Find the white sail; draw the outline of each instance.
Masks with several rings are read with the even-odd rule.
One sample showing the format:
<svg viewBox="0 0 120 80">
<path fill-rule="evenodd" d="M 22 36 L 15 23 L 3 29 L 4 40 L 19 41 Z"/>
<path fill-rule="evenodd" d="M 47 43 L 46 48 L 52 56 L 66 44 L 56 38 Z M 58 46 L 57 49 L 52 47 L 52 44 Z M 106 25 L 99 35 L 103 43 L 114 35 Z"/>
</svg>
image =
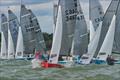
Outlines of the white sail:
<svg viewBox="0 0 120 80">
<path fill-rule="evenodd" d="M 62 32 L 62 16 L 61 12 L 62 14 L 61 10 L 61 6 L 59 4 L 58 15 L 56 24 L 56 28 L 55 33 L 53 39 L 52 47 L 50 57 L 49 62 L 54 63 L 58 63 L 58 59 L 61 46 Z"/>
<path fill-rule="evenodd" d="M 3 32 L 1 32 L 1 38 L 2 36 L 1 41 L 1 59 L 6 59 L 7 57 L 6 53 L 7 53 L 6 45 L 5 38 Z"/>
<path fill-rule="evenodd" d="M 114 15 L 110 26 L 105 38 L 100 50 L 98 56 L 96 57 L 100 60 L 102 60 L 106 61 L 107 56 L 110 55 L 111 55 L 113 46 L 114 38 L 115 28 L 115 24 L 116 16 Z"/>
<path fill-rule="evenodd" d="M 73 55 L 74 51 L 74 45 L 75 43 L 73 39 L 72 46 L 71 50 L 70 55 Z"/>
<path fill-rule="evenodd" d="M 99 39 L 102 25 L 102 22 L 101 22 L 95 33 L 96 34 L 93 40 L 89 43 L 88 47 L 88 51 L 86 55 L 85 53 L 82 57 L 81 56 L 80 63 L 85 64 L 89 64 L 91 61 L 95 53 L 95 49 L 96 50 Z"/>
<path fill-rule="evenodd" d="M 94 27 L 92 21 L 90 19 L 90 42 L 93 40 L 95 33 Z"/>
<path fill-rule="evenodd" d="M 9 28 L 8 31 L 8 59 L 14 59 L 14 52 L 15 54 L 14 50 L 14 46 L 11 34 Z"/>
<path fill-rule="evenodd" d="M 16 53 L 15 58 L 23 58 L 24 47 L 23 42 L 23 37 L 21 27 L 19 27 L 18 39 L 17 42 Z"/>
</svg>

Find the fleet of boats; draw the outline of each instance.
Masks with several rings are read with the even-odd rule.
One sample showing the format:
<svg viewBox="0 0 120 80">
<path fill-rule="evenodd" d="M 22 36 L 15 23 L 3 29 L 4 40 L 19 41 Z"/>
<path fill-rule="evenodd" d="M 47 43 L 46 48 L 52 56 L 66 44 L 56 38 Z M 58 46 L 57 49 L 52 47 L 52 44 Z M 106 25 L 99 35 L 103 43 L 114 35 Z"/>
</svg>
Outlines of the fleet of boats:
<svg viewBox="0 0 120 80">
<path fill-rule="evenodd" d="M 1 50 L 1 59 L 22 59 L 33 58 L 34 56 L 35 51 L 43 51 L 45 53 L 44 51 L 46 47 L 45 44 L 43 36 L 37 19 L 36 17 L 30 9 L 28 9 L 23 5 L 21 5 L 20 18 L 20 23 L 19 23 L 17 18 L 15 14 L 10 10 L 8 10 L 8 19 L 3 13 L 1 16 L 1 22 L 2 20 L 1 25 L 2 30 L 1 34 L 2 33 Z"/>
<path fill-rule="evenodd" d="M 119 17 L 120 11 L 120 0 L 112 0 L 109 6 L 106 11 L 104 13 L 103 8 L 100 3 L 99 0 L 89 0 L 89 16 L 90 28 L 88 31 L 87 23 L 85 17 L 85 15 L 80 4 L 80 0 L 58 0 L 58 4 L 54 4 L 54 22 L 53 39 L 52 46 L 50 54 L 47 54 L 46 49 L 45 40 L 44 42 L 44 37 L 40 28 L 39 23 L 36 17 L 31 10 L 26 8 L 23 4 L 21 5 L 20 18 L 20 23 L 18 20 L 15 14 L 10 10 L 8 10 L 8 19 L 5 14 L 1 14 L 1 26 L 2 30 L 1 35 L 2 35 L 1 46 L 1 51 L 0 58 L 3 59 L 29 59 L 33 58 L 36 54 L 36 52 L 39 52 L 43 54 L 46 54 L 50 57 L 46 60 L 40 59 L 40 62 L 37 57 L 37 59 L 33 59 L 32 64 L 34 65 L 41 66 L 46 68 L 51 67 L 63 67 L 63 64 L 71 63 L 75 62 L 82 64 L 90 64 L 93 60 L 97 60 L 106 62 L 107 57 L 113 53 L 113 52 L 120 53 L 120 41 L 119 43 L 120 37 L 119 38 L 120 30 L 119 26 L 120 27 L 119 23 L 120 15 Z"/>
</svg>

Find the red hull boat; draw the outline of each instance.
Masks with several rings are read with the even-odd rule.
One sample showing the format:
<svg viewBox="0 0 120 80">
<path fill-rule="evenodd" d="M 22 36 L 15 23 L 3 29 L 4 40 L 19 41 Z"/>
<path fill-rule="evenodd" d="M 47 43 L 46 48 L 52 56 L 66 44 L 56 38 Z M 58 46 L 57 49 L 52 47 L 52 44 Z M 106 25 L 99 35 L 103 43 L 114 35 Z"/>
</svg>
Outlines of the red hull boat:
<svg viewBox="0 0 120 80">
<path fill-rule="evenodd" d="M 48 63 L 47 61 L 43 61 L 42 63 L 41 61 L 41 67 L 46 68 L 63 68 L 65 66 L 58 64 Z"/>
</svg>

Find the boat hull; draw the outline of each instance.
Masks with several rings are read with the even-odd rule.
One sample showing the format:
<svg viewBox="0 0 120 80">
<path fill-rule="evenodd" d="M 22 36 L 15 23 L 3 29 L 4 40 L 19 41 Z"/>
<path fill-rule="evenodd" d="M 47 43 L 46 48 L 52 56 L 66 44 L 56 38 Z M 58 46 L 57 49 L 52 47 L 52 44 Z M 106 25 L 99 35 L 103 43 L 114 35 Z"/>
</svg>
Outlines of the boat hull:
<svg viewBox="0 0 120 80">
<path fill-rule="evenodd" d="M 41 67 L 46 68 L 63 68 L 64 66 L 60 64 L 49 63 L 44 61 L 42 62 L 41 63 Z"/>
</svg>

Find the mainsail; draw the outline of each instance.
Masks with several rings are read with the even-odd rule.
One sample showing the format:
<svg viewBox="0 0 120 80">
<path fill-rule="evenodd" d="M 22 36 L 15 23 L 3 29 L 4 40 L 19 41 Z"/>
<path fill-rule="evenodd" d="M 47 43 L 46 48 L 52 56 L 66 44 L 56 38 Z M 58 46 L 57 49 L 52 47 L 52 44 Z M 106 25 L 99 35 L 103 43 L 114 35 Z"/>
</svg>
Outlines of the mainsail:
<svg viewBox="0 0 120 80">
<path fill-rule="evenodd" d="M 55 33 L 53 39 L 53 43 L 51 51 L 50 59 L 49 61 L 53 63 L 57 63 L 59 55 L 61 56 L 62 55 L 70 55 L 71 50 L 75 47 L 72 47 L 73 44 L 74 46 L 74 41 L 73 41 L 76 25 L 77 22 L 77 25 L 81 25 L 79 23 L 80 20 L 82 20 L 83 26 L 85 26 L 82 30 L 84 31 L 79 34 L 78 33 L 76 30 L 77 34 L 76 33 L 77 38 L 78 36 L 80 37 L 86 36 L 86 26 L 84 18 L 83 13 L 81 10 L 79 3 L 78 5 L 78 0 L 60 0 L 59 4 L 57 20 L 56 24 L 56 28 Z M 83 39 L 87 37 L 85 37 L 82 39 L 85 40 Z M 82 41 L 81 37 L 80 39 Z M 78 54 L 80 55 L 81 54 L 77 53 Z M 86 44 L 86 41 L 85 42 Z"/>
<path fill-rule="evenodd" d="M 78 1 L 77 4 L 77 9 L 78 13 L 76 17 L 77 17 L 75 27 L 76 25 L 75 29 L 74 38 L 73 42 L 74 40 L 73 54 L 74 55 L 80 55 L 81 56 L 85 53 L 87 53 L 88 43 L 88 37 L 87 26 L 84 16 L 83 12 L 80 5 L 79 0 L 76 1 Z"/>
<path fill-rule="evenodd" d="M 8 34 L 9 35 L 8 38 L 9 39 L 8 42 L 8 57 L 11 58 L 9 57 L 13 58 L 15 54 L 16 50 L 17 41 L 18 35 L 18 31 L 19 25 L 17 17 L 11 10 L 8 10 L 8 20 L 9 18 L 8 25 L 9 25 Z"/>
<path fill-rule="evenodd" d="M 16 15 L 10 10 L 8 10 L 8 14 L 9 24 L 9 29 L 12 36 L 12 39 L 14 43 L 14 49 L 16 49 L 17 41 L 18 35 L 19 23 Z"/>
<path fill-rule="evenodd" d="M 73 38 L 75 30 L 75 26 L 77 17 L 77 15 L 79 12 L 80 11 L 76 8 L 78 7 L 77 2 L 79 1 L 75 0 L 60 0 L 60 3 L 59 4 L 61 5 L 62 17 L 62 37 L 61 44 L 60 55 L 70 55 L 70 53 L 72 46 Z"/>
<path fill-rule="evenodd" d="M 120 36 L 119 38 L 120 34 L 120 2 L 119 4 L 116 16 L 117 16 L 116 19 L 116 25 L 115 32 L 114 43 L 114 47 L 113 45 L 114 49 L 113 47 L 113 52 L 120 53 Z"/>
<path fill-rule="evenodd" d="M 20 22 L 23 36 L 24 52 L 26 54 L 33 54 L 35 49 L 35 38 L 34 29 L 35 29 L 32 23 L 31 16 L 31 12 L 30 14 L 29 10 L 26 9 L 24 5 L 21 5 L 21 9 L 20 18 Z"/>
<path fill-rule="evenodd" d="M 110 26 L 105 38 L 100 50 L 98 56 L 96 57 L 100 60 L 102 60 L 106 61 L 107 56 L 110 55 L 111 55 L 113 46 L 114 39 L 115 29 L 116 15 L 114 15 Z M 109 45 L 108 46 L 108 44 L 109 44 Z"/>
<path fill-rule="evenodd" d="M 89 0 L 89 11 L 90 25 L 90 42 L 94 37 L 95 32 L 98 27 L 100 22 L 103 20 L 104 12 L 102 7 L 99 1 L 100 0 Z M 91 21 L 93 25 L 92 27 L 91 25 Z"/>
<path fill-rule="evenodd" d="M 36 42 L 35 40 L 36 43 L 35 46 L 36 44 L 35 49 L 36 51 L 40 51 L 44 53 L 45 53 L 46 49 L 46 47 L 43 35 L 41 31 L 40 26 L 36 17 L 30 9 L 29 11 L 31 14 L 31 22 L 34 27 L 35 32 L 34 30 L 35 38 Z"/>
<path fill-rule="evenodd" d="M 7 16 L 6 18 L 5 14 L 1 14 L 1 25 L 2 35 L 2 39 L 1 43 L 2 41 L 1 46 L 1 58 L 6 59 L 8 54 L 8 50 L 7 52 L 8 48 L 8 25 Z"/>
<path fill-rule="evenodd" d="M 90 14 L 89 14 L 91 22 L 92 21 L 94 28 L 95 32 L 97 28 L 98 28 L 99 24 L 103 19 L 104 13 L 103 9 L 99 1 L 100 0 L 89 0 L 89 10 Z"/>
<path fill-rule="evenodd" d="M 108 30 L 111 23 L 111 21 L 114 14 L 115 16 L 116 11 L 118 7 L 118 5 L 120 1 L 120 0 L 112 0 L 104 16 L 104 17 L 102 25 L 101 32 L 98 44 L 94 57 L 97 57 L 97 55 L 99 52 L 104 40 Z"/>
</svg>

